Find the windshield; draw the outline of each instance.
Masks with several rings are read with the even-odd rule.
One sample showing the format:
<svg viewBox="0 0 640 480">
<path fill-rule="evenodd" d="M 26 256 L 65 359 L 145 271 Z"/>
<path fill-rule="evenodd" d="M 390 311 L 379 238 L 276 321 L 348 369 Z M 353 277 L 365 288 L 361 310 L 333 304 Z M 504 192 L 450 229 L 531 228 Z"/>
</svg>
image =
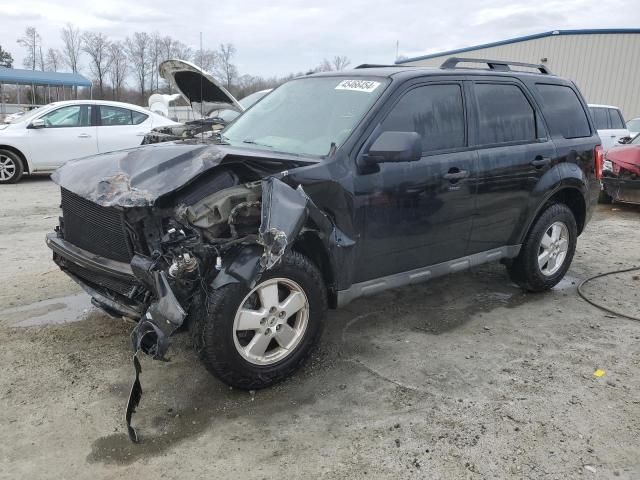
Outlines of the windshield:
<svg viewBox="0 0 640 480">
<path fill-rule="evenodd" d="M 365 78 L 327 77 L 308 77 L 287 82 L 264 98 L 223 131 L 223 139 L 235 146 L 243 145 L 263 149 L 296 154 L 320 156 L 326 155 L 330 151 L 332 143 L 340 147 L 383 91 L 389 80 L 380 78 L 370 79 Z"/>
<path fill-rule="evenodd" d="M 630 143 L 631 144 L 633 144 L 640 145 L 640 134 L 637 134 Z"/>
<path fill-rule="evenodd" d="M 640 118 L 636 118 L 626 122 L 627 129 L 631 132 L 640 132 Z"/>
</svg>

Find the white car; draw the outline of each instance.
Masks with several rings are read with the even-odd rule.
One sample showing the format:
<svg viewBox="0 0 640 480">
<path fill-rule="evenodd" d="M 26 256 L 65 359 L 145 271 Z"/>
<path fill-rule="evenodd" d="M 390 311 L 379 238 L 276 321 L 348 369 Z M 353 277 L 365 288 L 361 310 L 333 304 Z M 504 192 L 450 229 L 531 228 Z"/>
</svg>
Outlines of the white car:
<svg viewBox="0 0 640 480">
<path fill-rule="evenodd" d="M 630 138 L 635 138 L 640 132 L 640 117 L 639 117 L 626 121 L 626 125 L 630 133 Z"/>
<path fill-rule="evenodd" d="M 630 133 L 625 123 L 622 113 L 618 107 L 606 105 L 589 104 L 588 105 L 598 133 L 602 142 L 602 147 L 605 152 L 614 146 L 618 145 L 620 139 L 630 137 Z"/>
<path fill-rule="evenodd" d="M 138 106 L 119 102 L 84 100 L 56 102 L 36 109 L 24 114 L 9 124 L 0 125 L 0 184 L 18 182 L 23 174 L 50 172 L 72 159 L 117 150 L 139 146 L 145 136 L 153 127 L 174 125 L 176 122 Z"/>
</svg>

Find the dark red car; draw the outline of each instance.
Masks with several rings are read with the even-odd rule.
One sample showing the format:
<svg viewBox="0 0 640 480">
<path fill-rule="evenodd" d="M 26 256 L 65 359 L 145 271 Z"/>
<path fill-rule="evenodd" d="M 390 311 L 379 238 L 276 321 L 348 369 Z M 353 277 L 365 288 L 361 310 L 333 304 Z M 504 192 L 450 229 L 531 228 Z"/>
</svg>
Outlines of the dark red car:
<svg viewBox="0 0 640 480">
<path fill-rule="evenodd" d="M 640 135 L 637 135 L 627 144 L 615 147 L 609 150 L 605 156 L 604 168 L 602 180 L 603 186 L 602 199 L 608 203 L 614 201 L 627 203 L 640 204 Z"/>
</svg>

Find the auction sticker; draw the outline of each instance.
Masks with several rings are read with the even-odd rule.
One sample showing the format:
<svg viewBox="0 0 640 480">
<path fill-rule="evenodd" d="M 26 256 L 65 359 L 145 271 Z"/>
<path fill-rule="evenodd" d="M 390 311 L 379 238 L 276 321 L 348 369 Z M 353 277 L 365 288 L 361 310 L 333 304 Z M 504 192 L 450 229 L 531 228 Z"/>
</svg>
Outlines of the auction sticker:
<svg viewBox="0 0 640 480">
<path fill-rule="evenodd" d="M 334 88 L 337 90 L 348 90 L 364 92 L 369 93 L 373 92 L 380 84 L 380 82 L 368 80 L 361 80 L 351 79 L 342 81 Z"/>
</svg>

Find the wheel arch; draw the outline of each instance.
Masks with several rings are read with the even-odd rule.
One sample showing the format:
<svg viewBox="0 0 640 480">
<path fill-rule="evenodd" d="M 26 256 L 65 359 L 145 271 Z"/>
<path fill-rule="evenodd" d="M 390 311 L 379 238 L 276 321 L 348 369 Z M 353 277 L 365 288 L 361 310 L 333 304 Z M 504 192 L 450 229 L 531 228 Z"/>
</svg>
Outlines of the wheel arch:
<svg viewBox="0 0 640 480">
<path fill-rule="evenodd" d="M 0 150 L 6 150 L 11 152 L 17 155 L 20 159 L 22 163 L 24 173 L 31 173 L 30 165 L 25 155 L 17 148 L 10 145 L 0 144 Z"/>
<path fill-rule="evenodd" d="M 587 218 L 587 205 L 583 194 L 581 190 L 573 186 L 562 186 L 548 195 L 540 204 L 534 215 L 530 219 L 526 228 L 521 238 L 521 244 L 528 234 L 535 222 L 544 211 L 551 205 L 559 203 L 565 204 L 572 212 L 576 221 L 577 231 L 578 235 L 581 234 L 585 226 Z"/>
<path fill-rule="evenodd" d="M 308 230 L 299 235 L 296 239 L 292 247 L 293 250 L 309 258 L 319 270 L 321 274 L 326 287 L 327 287 L 328 303 L 331 308 L 337 308 L 337 296 L 335 288 L 335 274 L 331 261 L 329 252 L 319 234 L 319 232 Z"/>
</svg>

